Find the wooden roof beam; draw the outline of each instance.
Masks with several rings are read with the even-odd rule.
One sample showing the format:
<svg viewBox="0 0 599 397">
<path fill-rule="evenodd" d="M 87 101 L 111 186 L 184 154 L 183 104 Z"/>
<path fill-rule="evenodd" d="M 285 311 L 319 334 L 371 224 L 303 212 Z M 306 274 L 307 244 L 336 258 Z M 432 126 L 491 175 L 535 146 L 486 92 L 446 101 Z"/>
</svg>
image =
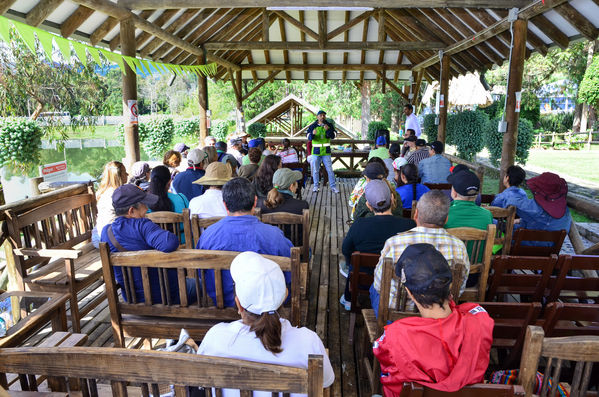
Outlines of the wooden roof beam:
<svg viewBox="0 0 599 397">
<path fill-rule="evenodd" d="M 116 18 L 109 16 L 90 36 L 90 43 L 94 46 L 98 44 L 110 31 L 116 27 L 119 22 Z"/>
<path fill-rule="evenodd" d="M 3 14 L 9 10 L 12 5 L 17 1 L 15 0 L 0 0 L 0 14 Z"/>
<path fill-rule="evenodd" d="M 279 70 L 274 70 L 276 71 L 271 72 L 267 78 L 263 80 L 258 84 L 242 97 L 243 102 L 247 99 L 257 91 L 265 84 L 272 81 L 276 76 L 278 74 L 282 71 Z"/>
<path fill-rule="evenodd" d="M 350 21 L 351 12 L 349 11 L 345 11 L 345 22 L 343 26 L 347 26 Z M 348 42 L 349 38 L 349 29 L 345 29 L 343 33 L 344 37 L 344 42 Z M 344 51 L 343 56 L 343 64 L 347 64 L 348 60 L 349 53 Z M 345 83 L 346 81 L 347 76 L 347 72 L 343 70 L 342 75 L 342 83 Z M 331 33 L 329 33 L 327 37 L 330 41 L 334 36 L 331 37 Z"/>
<path fill-rule="evenodd" d="M 530 20 L 534 25 L 538 28 L 548 37 L 553 40 L 556 45 L 562 49 L 566 49 L 569 44 L 569 37 L 565 34 L 543 15 L 540 14 Z"/>
<path fill-rule="evenodd" d="M 401 96 L 407 101 L 409 102 L 409 98 L 408 97 L 401 89 L 396 86 L 396 84 L 391 81 L 387 78 L 383 72 L 379 71 L 375 71 L 375 72 L 383 81 L 385 85 L 388 85 Z"/>
<path fill-rule="evenodd" d="M 366 18 L 364 21 L 363 28 L 362 41 L 365 42 L 367 41 L 368 28 L 369 24 L 370 18 Z M 365 65 L 366 57 L 366 53 L 363 49 L 361 52 L 361 63 Z M 363 84 L 364 78 L 364 71 L 360 71 L 360 84 Z"/>
<path fill-rule="evenodd" d="M 66 38 L 72 35 L 77 29 L 80 26 L 94 13 L 93 9 L 81 5 L 76 9 L 74 13 L 69 16 L 63 23 L 61 26 L 61 35 Z"/>
<path fill-rule="evenodd" d="M 410 65 L 378 64 L 350 64 L 346 65 L 340 64 L 311 64 L 307 65 L 299 64 L 289 64 L 285 65 L 281 64 L 259 65 L 256 64 L 250 65 L 245 64 L 240 66 L 242 71 L 249 70 L 254 70 L 258 71 L 265 70 L 296 71 L 325 71 L 323 70 L 332 71 L 379 71 L 386 70 L 390 71 L 401 70 L 410 70 Z"/>
<path fill-rule="evenodd" d="M 154 21 L 154 25 L 155 24 L 162 27 L 166 23 L 180 10 L 172 9 L 167 9 Z M 136 38 L 136 42 L 137 48 L 141 48 L 152 36 L 149 32 L 143 32 L 138 36 Z"/>
<path fill-rule="evenodd" d="M 599 33 L 599 29 L 595 28 L 595 26 L 589 20 L 573 7 L 569 3 L 565 3 L 555 8 L 556 11 L 578 31 L 586 38 L 591 41 L 596 39 Z"/>
<path fill-rule="evenodd" d="M 188 42 L 178 37 L 163 30 L 158 26 L 142 18 L 130 11 L 126 8 L 106 0 L 71 0 L 74 2 L 88 7 L 114 17 L 120 20 L 130 18 L 135 26 L 140 29 L 156 36 L 195 55 L 203 55 L 203 50 L 193 46 Z M 234 70 L 240 70 L 239 66 L 225 60 L 210 53 L 206 53 L 207 61 L 218 63 Z"/>
<path fill-rule="evenodd" d="M 421 0 L 416 2 L 411 0 L 362 0 L 357 3 L 353 0 L 303 0 L 300 7 L 336 7 L 353 6 L 358 5 L 362 7 L 385 8 L 426 8 L 449 7 L 470 7 L 475 3 L 477 7 L 484 8 L 511 8 L 516 7 L 521 8 L 530 3 L 528 0 L 482 0 L 478 1 L 468 0 Z M 123 6 L 131 10 L 175 8 L 191 8 L 198 7 L 198 0 L 172 0 L 168 1 L 160 0 L 120 0 Z M 252 0 L 203 0 L 202 5 L 206 7 L 251 8 L 260 8 L 265 5 Z M 278 0 L 274 1 L 269 1 L 269 7 L 298 7 L 297 1 L 293 0 Z"/>
<path fill-rule="evenodd" d="M 302 23 L 291 16 L 287 13 L 283 11 L 274 11 L 275 14 L 284 20 L 288 22 L 309 36 L 316 40 L 319 40 L 319 35 L 311 29 L 307 27 L 304 23 Z"/>
<path fill-rule="evenodd" d="M 285 23 L 283 18 L 279 17 L 278 19 L 280 32 L 281 39 L 284 43 L 286 40 L 286 38 Z M 285 64 L 289 64 L 289 54 L 287 50 L 283 50 L 283 60 Z M 291 82 L 291 75 L 289 71 L 285 71 L 286 77 L 287 84 Z"/>
<path fill-rule="evenodd" d="M 209 50 L 317 50 L 322 49 L 323 51 L 330 50 L 348 50 L 400 50 L 405 52 L 410 51 L 432 50 L 434 51 L 445 48 L 447 44 L 440 41 L 414 41 L 410 42 L 406 41 L 398 42 L 391 41 L 363 42 L 327 42 L 323 49 L 318 42 L 284 41 L 259 42 L 239 41 L 210 41 L 203 44 L 203 47 Z"/>
<path fill-rule="evenodd" d="M 62 4 L 63 0 L 40 0 L 35 7 L 28 12 L 25 19 L 26 23 L 32 26 L 39 26 L 56 8 Z"/>
<path fill-rule="evenodd" d="M 111 51 L 113 51 L 120 46 L 121 42 L 120 37 L 120 30 L 111 40 L 109 44 L 109 47 Z M 144 19 L 145 20 L 146 20 L 155 12 L 152 10 L 144 10 L 137 16 Z"/>
<path fill-rule="evenodd" d="M 184 37 L 179 30 L 183 30 L 189 20 L 189 25 L 191 25 L 196 19 L 203 20 L 210 10 L 204 9 L 200 11 L 196 10 L 189 10 L 185 12 L 165 29 L 166 32 L 173 34 L 176 32 L 177 37 L 183 38 Z M 142 57 L 148 57 L 156 50 L 162 46 L 165 42 L 158 38 L 153 37 L 152 40 L 141 49 L 140 53 Z"/>
<path fill-rule="evenodd" d="M 300 23 L 305 24 L 305 18 L 304 11 L 300 10 L 299 13 L 299 19 Z M 307 54 L 306 52 L 302 52 L 302 63 L 304 64 L 308 64 Z M 300 32 L 300 40 L 303 42 L 307 41 L 306 40 L 306 36 L 305 32 L 301 31 Z M 307 83 L 309 79 L 309 72 L 305 71 L 304 74 L 304 82 Z M 346 57 L 344 54 L 344 63 L 346 63 Z M 348 12 L 346 12 L 346 21 L 348 17 Z"/>
<path fill-rule="evenodd" d="M 337 28 L 327 34 L 327 40 L 330 40 L 339 35 L 347 32 L 353 27 L 369 17 L 373 15 L 373 11 L 367 11 L 362 13 L 353 19 L 349 20 L 347 16 L 350 11 L 346 11 L 346 19 L 344 25 Z"/>
<path fill-rule="evenodd" d="M 485 41 L 497 34 L 509 29 L 510 22 L 505 18 L 464 40 L 450 46 L 445 49 L 445 53 L 451 55 L 465 50 Z M 518 14 L 518 18 L 523 19 L 529 19 L 566 2 L 568 0 L 535 0 L 533 3 L 521 9 Z M 415 70 L 420 70 L 438 62 L 438 56 L 434 56 L 415 66 Z"/>
</svg>

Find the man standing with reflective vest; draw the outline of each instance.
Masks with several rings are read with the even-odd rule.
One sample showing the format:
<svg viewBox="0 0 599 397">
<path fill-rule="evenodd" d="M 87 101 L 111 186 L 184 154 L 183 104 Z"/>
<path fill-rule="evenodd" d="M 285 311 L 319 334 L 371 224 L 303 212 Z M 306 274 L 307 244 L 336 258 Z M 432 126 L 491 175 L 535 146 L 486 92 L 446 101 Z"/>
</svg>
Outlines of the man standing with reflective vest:
<svg viewBox="0 0 599 397">
<path fill-rule="evenodd" d="M 336 187 L 335 178 L 332 167 L 330 140 L 335 138 L 335 130 L 333 125 L 326 120 L 326 112 L 320 110 L 317 114 L 317 120 L 308 127 L 307 132 L 307 138 L 312 144 L 312 150 L 310 163 L 314 187 L 312 191 L 317 192 L 319 189 L 319 173 L 321 161 L 323 163 L 328 175 L 330 187 L 333 193 L 340 193 Z"/>
</svg>

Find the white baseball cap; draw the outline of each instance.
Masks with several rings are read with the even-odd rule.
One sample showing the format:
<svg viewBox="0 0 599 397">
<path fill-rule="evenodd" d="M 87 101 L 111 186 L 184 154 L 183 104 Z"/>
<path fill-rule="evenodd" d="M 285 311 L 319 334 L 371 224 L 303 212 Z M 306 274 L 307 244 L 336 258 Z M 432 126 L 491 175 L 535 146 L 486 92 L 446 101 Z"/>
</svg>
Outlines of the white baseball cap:
<svg viewBox="0 0 599 397">
<path fill-rule="evenodd" d="M 242 307 L 246 310 L 256 315 L 277 310 L 283 303 L 287 294 L 285 279 L 282 271 L 277 263 L 264 257 L 257 253 L 248 251 L 239 254 L 232 262 L 230 268 L 230 272 L 235 284 L 235 292 Z"/>
<path fill-rule="evenodd" d="M 393 162 L 393 166 L 395 170 L 399 170 L 403 165 L 407 164 L 407 160 L 406 159 L 402 157 L 397 157 Z"/>
</svg>

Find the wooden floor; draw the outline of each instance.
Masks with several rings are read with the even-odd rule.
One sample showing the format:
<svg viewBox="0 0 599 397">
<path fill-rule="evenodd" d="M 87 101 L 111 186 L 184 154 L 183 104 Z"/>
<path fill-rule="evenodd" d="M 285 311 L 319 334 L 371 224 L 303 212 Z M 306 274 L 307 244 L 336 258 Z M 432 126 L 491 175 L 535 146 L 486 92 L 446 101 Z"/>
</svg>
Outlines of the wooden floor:
<svg viewBox="0 0 599 397">
<path fill-rule="evenodd" d="M 349 210 L 347 200 L 357 179 L 344 178 L 336 180 L 340 194 L 333 194 L 328 186 L 320 189 L 318 193 L 312 193 L 312 185 L 308 185 L 304 191 L 303 198 L 310 203 L 311 219 L 311 227 L 310 244 L 312 251 L 310 287 L 310 295 L 306 326 L 315 331 L 328 349 L 336 380 L 331 391 L 331 396 L 366 396 L 366 381 L 359 382 L 359 374 L 356 357 L 357 347 L 360 340 L 358 333 L 361 329 L 359 320 L 356 326 L 356 334 L 353 345 L 349 343 L 348 337 L 349 327 L 349 315 L 340 304 L 339 299 L 345 287 L 345 278 L 338 273 L 338 262 L 342 258 L 341 249 L 343 239 L 348 230 Z M 108 303 L 105 301 L 82 319 L 82 332 L 89 334 L 87 346 L 96 346 L 113 347 L 113 338 Z M 42 342 L 51 330 L 47 328 L 27 341 L 26 345 L 34 346 Z M 128 347 L 141 349 L 142 341 L 138 338 L 127 340 Z M 83 300 L 90 299 L 97 291 L 91 291 Z"/>
</svg>

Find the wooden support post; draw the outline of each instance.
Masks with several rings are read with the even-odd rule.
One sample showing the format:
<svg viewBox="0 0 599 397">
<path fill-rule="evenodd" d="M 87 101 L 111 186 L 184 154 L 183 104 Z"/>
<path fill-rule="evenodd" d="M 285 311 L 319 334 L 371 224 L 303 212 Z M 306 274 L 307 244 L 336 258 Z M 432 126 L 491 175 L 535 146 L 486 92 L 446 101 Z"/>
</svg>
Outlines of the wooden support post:
<svg viewBox="0 0 599 397">
<path fill-rule="evenodd" d="M 136 73 L 126 64 L 124 64 L 126 74 L 122 74 L 122 92 L 124 125 L 125 149 L 125 165 L 127 170 L 131 170 L 133 163 L 140 160 L 140 153 L 138 129 L 138 124 L 130 122 L 129 100 L 137 101 Z M 132 19 L 128 18 L 120 21 L 120 31 L 121 51 L 123 55 L 136 57 L 135 25 Z"/>
<path fill-rule="evenodd" d="M 202 146 L 207 135 L 209 135 L 208 128 L 207 118 L 208 102 L 208 84 L 207 77 L 202 74 L 198 74 L 198 94 L 199 108 L 200 130 L 200 146 Z M 205 64 L 205 56 L 201 55 L 203 56 L 198 56 L 198 64 Z"/>
<path fill-rule="evenodd" d="M 437 139 L 445 144 L 446 140 L 446 127 L 447 121 L 448 99 L 448 89 L 450 70 L 451 60 L 450 56 L 445 54 L 442 58 L 442 64 L 440 88 L 441 102 L 442 106 L 439 107 L 439 119 L 438 132 Z"/>
<path fill-rule="evenodd" d="M 519 19 L 514 22 L 513 31 L 514 36 L 512 53 L 509 68 L 509 81 L 507 89 L 506 119 L 507 123 L 507 130 L 503 137 L 502 155 L 501 160 L 499 186 L 499 193 L 505 189 L 502 182 L 506 174 L 507 168 L 514 164 L 518 134 L 519 114 L 519 109 L 516 109 L 516 93 L 520 93 L 522 88 L 523 71 L 526 51 L 527 20 L 523 20 Z"/>
<path fill-rule="evenodd" d="M 236 75 L 235 83 L 237 88 L 236 90 L 239 95 L 236 101 L 239 124 L 238 128 L 243 132 L 246 132 L 243 110 L 243 106 L 242 101 L 243 103 L 242 88 L 242 72 L 237 70 Z M 240 132 L 239 130 L 236 132 Z"/>
</svg>

